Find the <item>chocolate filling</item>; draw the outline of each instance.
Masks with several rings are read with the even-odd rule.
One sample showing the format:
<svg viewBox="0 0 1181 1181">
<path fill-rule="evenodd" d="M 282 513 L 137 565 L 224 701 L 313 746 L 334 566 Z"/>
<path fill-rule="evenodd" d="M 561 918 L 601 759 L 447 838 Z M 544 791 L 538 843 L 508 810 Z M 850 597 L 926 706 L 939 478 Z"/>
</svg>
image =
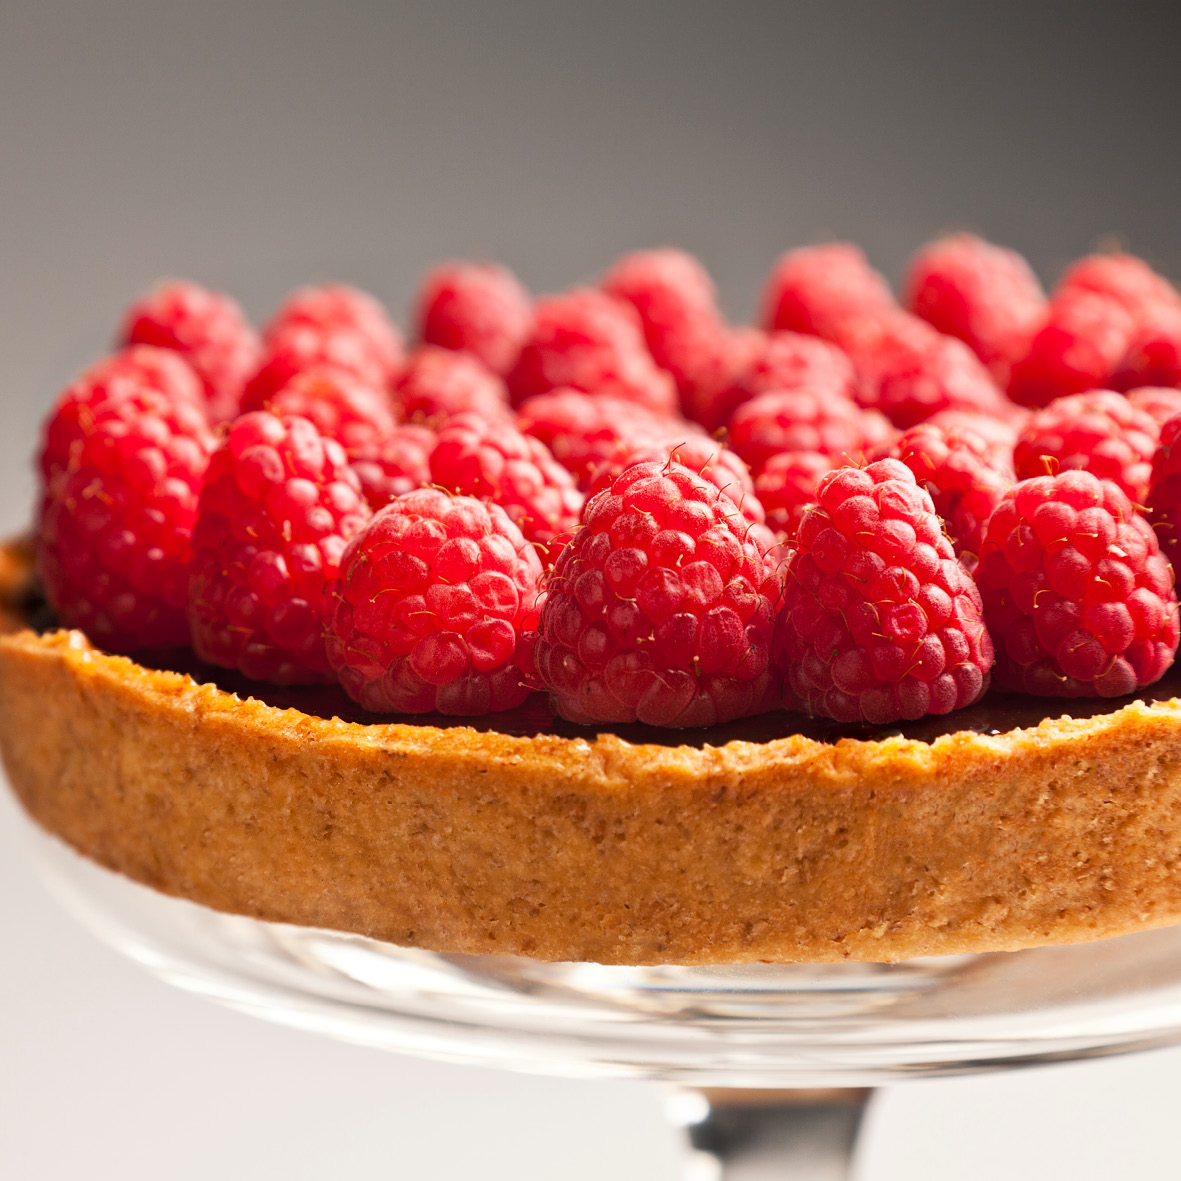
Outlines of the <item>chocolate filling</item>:
<svg viewBox="0 0 1181 1181">
<path fill-rule="evenodd" d="M 546 735 L 592 740 L 598 734 L 611 733 L 633 744 L 703 747 L 737 741 L 761 743 L 798 734 L 826 744 L 846 738 L 872 741 L 895 736 L 926 742 L 963 730 L 989 735 L 1036 726 L 1043 720 L 1065 716 L 1081 719 L 1111 714 L 1135 700 L 1151 703 L 1181 697 L 1181 662 L 1173 666 L 1162 680 L 1134 695 L 1117 698 L 1051 699 L 989 691 L 979 704 L 953 713 L 883 726 L 844 724 L 781 710 L 703 729 L 675 730 L 636 724 L 577 725 L 554 717 L 543 694 L 534 694 L 518 708 L 473 719 L 438 714 L 380 715 L 363 710 L 337 686 L 276 686 L 249 680 L 238 673 L 200 662 L 189 648 L 135 653 L 134 659 L 146 668 L 188 674 L 196 681 L 276 707 L 363 725 L 396 722 L 444 728 L 458 726 L 522 737 Z M 30 626 L 45 632 L 58 626 L 41 595 L 31 590 L 19 605 Z"/>
<path fill-rule="evenodd" d="M 194 680 L 280 708 L 293 708 L 310 715 L 363 724 L 398 722 L 439 727 L 466 726 L 482 731 L 529 737 L 544 735 L 591 739 L 597 734 L 608 732 L 635 744 L 719 746 L 734 740 L 760 743 L 797 734 L 827 744 L 843 738 L 874 740 L 897 735 L 930 743 L 940 736 L 966 730 L 989 735 L 1038 725 L 1042 720 L 1064 716 L 1086 718 L 1112 713 L 1133 700 L 1152 702 L 1181 696 L 1181 669 L 1176 666 L 1159 682 L 1132 697 L 1055 699 L 989 692 L 977 705 L 946 715 L 883 726 L 845 724 L 779 711 L 698 730 L 675 730 L 636 724 L 578 725 L 553 717 L 544 694 L 534 694 L 520 708 L 475 718 L 458 718 L 437 714 L 415 715 L 376 715 L 363 710 L 337 686 L 274 686 L 251 681 L 235 672 L 203 664 L 188 649 L 142 654 L 137 658 L 144 666 L 190 674 Z"/>
</svg>

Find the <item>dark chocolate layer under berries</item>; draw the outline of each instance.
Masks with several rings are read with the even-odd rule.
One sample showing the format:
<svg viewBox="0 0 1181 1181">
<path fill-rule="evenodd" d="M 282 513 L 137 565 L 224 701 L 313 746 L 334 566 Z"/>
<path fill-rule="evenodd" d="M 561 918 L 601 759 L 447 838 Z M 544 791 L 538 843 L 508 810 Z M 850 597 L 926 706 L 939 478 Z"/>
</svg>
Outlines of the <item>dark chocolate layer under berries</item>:
<svg viewBox="0 0 1181 1181">
<path fill-rule="evenodd" d="M 145 649 L 135 653 L 136 662 L 148 669 L 181 673 L 242 699 L 251 698 L 272 707 L 368 727 L 398 723 L 445 729 L 458 727 L 522 737 L 555 736 L 592 742 L 606 733 L 635 744 L 701 748 L 739 742 L 760 744 L 795 735 L 826 744 L 843 740 L 874 741 L 895 737 L 927 743 L 961 731 L 992 736 L 1034 727 L 1045 720 L 1063 717 L 1086 719 L 1112 714 L 1134 702 L 1150 704 L 1181 697 L 1181 666 L 1175 665 L 1157 682 L 1127 696 L 1108 698 L 1048 699 L 990 689 L 976 704 L 953 713 L 879 726 L 838 722 L 778 710 L 700 729 L 671 729 L 634 723 L 600 723 L 589 727 L 555 717 L 544 694 L 536 691 L 516 708 L 481 717 L 463 718 L 434 713 L 412 715 L 369 712 L 353 701 L 339 685 L 275 685 L 252 680 L 235 671 L 204 663 L 188 648 Z M 60 625 L 37 586 L 30 581 L 29 591 L 9 607 L 33 629 L 44 635 Z"/>
</svg>

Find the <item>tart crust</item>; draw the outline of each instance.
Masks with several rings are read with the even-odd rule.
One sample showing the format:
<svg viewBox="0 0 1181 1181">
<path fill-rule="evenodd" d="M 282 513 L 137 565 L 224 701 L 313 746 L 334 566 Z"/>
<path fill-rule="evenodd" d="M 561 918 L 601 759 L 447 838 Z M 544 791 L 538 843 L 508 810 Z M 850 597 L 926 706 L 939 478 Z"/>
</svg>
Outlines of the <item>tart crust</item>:
<svg viewBox="0 0 1181 1181">
<path fill-rule="evenodd" d="M 446 953 L 493 953 L 612 964 L 879 961 L 1089 940 L 1181 921 L 1181 700 L 1131 704 L 1091 719 L 1062 718 L 1001 734 L 953 733 L 928 742 L 897 738 L 819 742 L 803 736 L 702 747 L 633 744 L 614 735 L 520 737 L 459 726 L 354 723 L 280 709 L 98 651 L 79 632 L 21 630 L 0 637 L 0 749 L 16 794 L 35 821 L 93 860 L 157 890 L 230 913 L 344 931 Z M 29 579 L 28 557 L 12 546 L 0 555 L 0 623 L 16 624 L 18 591 Z"/>
</svg>

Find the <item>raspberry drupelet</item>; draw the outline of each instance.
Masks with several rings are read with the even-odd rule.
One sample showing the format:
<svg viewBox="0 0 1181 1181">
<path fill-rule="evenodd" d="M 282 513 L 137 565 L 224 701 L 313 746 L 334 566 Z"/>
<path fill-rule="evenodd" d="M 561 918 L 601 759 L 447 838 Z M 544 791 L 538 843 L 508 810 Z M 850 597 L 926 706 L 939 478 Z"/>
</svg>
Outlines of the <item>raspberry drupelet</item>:
<svg viewBox="0 0 1181 1181">
<path fill-rule="evenodd" d="M 886 458 L 863 468 L 843 467 L 820 479 L 817 503 L 804 513 L 788 563 L 778 645 L 786 674 L 785 703 L 806 713 L 842 721 L 880 724 L 950 712 L 976 702 L 987 689 L 993 652 L 975 584 L 954 555 L 929 496 L 902 462 Z"/>
<path fill-rule="evenodd" d="M 528 292 L 508 269 L 494 264 L 454 262 L 440 265 L 427 274 L 420 285 L 413 314 L 418 341 L 473 355 L 493 372 L 503 377 L 511 370 L 532 327 L 532 302 Z"/>
<path fill-rule="evenodd" d="M 524 435 L 508 422 L 490 422 L 472 413 L 458 415 L 438 435 L 430 459 L 432 482 L 455 494 L 490 499 L 501 506 L 526 537 L 542 548 L 543 564 L 550 564 L 577 523 L 584 499 L 569 472 L 557 462 L 540 440 Z"/>
<path fill-rule="evenodd" d="M 1143 503 L 1148 490 L 1152 458 L 1160 431 L 1156 419 L 1121 395 L 1108 390 L 1097 390 L 1058 399 L 1032 414 L 1019 435 L 1014 451 L 1014 464 L 1018 480 L 1069 470 L 1085 470 L 1100 478 L 1114 481 L 1134 503 Z"/>
<path fill-rule="evenodd" d="M 707 726 L 765 710 L 772 704 L 775 686 L 770 657 L 780 589 L 774 561 L 751 535 L 756 530 L 715 486 L 679 464 L 653 462 L 631 466 L 586 506 L 584 525 L 559 558 L 548 583 L 535 652 L 537 671 L 559 716 L 583 724 L 640 722 L 670 728 Z"/>
<path fill-rule="evenodd" d="M 580 288 L 536 301 L 532 329 L 507 380 L 515 406 L 527 398 L 566 386 L 595 394 L 607 394 L 641 403 L 658 414 L 675 415 L 678 406 L 675 382 L 670 374 L 657 366 L 645 342 L 641 322 L 634 308 L 596 289 Z"/>
<path fill-rule="evenodd" d="M 327 653 L 344 689 L 365 708 L 378 712 L 411 713 L 437 712 L 467 717 L 516 707 L 530 694 L 518 659 L 532 638 L 542 573 L 536 551 L 498 506 L 424 487 L 399 497 L 383 508 L 349 544 L 342 559 L 338 601 L 330 626 Z"/>
<path fill-rule="evenodd" d="M 192 367 L 203 383 L 211 420 L 215 422 L 230 420 L 238 414 L 244 384 L 257 365 L 261 351 L 260 339 L 237 303 L 228 296 L 183 279 L 166 282 L 131 304 L 125 312 L 119 336 L 121 345 L 147 345 L 177 351 Z"/>
<path fill-rule="evenodd" d="M 124 371 L 120 378 L 119 393 L 104 400 L 85 401 L 76 383 L 60 402 L 47 427 L 47 446 L 41 461 L 49 476 L 42 499 L 36 564 L 50 603 L 64 625 L 82 628 L 94 642 L 114 652 L 186 644 L 190 638 L 185 612 L 191 539 L 200 489 L 215 441 L 202 408 L 194 401 L 170 398 L 148 383 L 136 389 Z"/>
<path fill-rule="evenodd" d="M 991 517 L 976 572 L 988 625 L 999 646 L 993 683 L 1002 690 L 1054 697 L 1121 696 L 1159 680 L 1171 663 L 1178 644 L 1178 617 L 1172 568 L 1160 551 L 1152 529 L 1115 484 L 1080 470 L 1022 481 L 1008 493 Z"/>
<path fill-rule="evenodd" d="M 943 333 L 963 340 L 989 369 L 1002 388 L 1006 385 L 1012 364 L 1024 353 L 1046 314 L 1047 300 L 1040 283 L 1025 259 L 1016 252 L 988 242 L 970 233 L 948 235 L 927 245 L 911 260 L 905 280 L 903 301 L 908 309 Z"/>
<path fill-rule="evenodd" d="M 333 677 L 324 646 L 324 627 L 333 610 L 333 592 L 345 543 L 362 528 L 371 515 L 339 442 L 323 437 L 309 420 L 264 412 L 250 412 L 236 420 L 212 458 L 198 508 L 189 583 L 189 618 L 196 655 L 210 663 L 238 670 L 251 679 L 281 684 L 330 682 Z"/>
</svg>

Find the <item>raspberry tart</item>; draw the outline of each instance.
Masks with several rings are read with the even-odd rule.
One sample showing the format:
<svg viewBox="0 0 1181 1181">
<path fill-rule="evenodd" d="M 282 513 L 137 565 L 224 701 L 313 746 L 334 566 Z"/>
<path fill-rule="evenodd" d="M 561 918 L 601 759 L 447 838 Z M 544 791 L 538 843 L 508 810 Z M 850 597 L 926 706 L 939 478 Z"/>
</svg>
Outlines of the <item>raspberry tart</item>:
<svg viewBox="0 0 1181 1181">
<path fill-rule="evenodd" d="M 176 282 L 132 305 L 117 355 L 90 368 L 60 398 L 46 430 L 36 539 L 0 550 L 0 746 L 13 788 L 33 819 L 87 857 L 152 888 L 229 913 L 356 933 L 411 948 L 617 964 L 881 961 L 1082 941 L 1181 922 L 1181 686 L 1170 530 L 1176 515 L 1171 396 L 1114 393 L 1178 300 L 1171 286 L 1136 259 L 1094 257 L 1074 266 L 1049 300 L 1017 256 L 963 235 L 925 249 L 912 267 L 905 310 L 853 246 L 793 250 L 772 271 L 760 326 L 727 325 L 704 270 L 678 251 L 642 252 L 610 267 L 600 285 L 535 300 L 504 269 L 457 263 L 430 273 L 418 300 L 410 362 L 384 308 L 340 285 L 297 291 L 258 338 L 227 298 Z M 1064 369 L 1065 337 L 1097 324 L 1087 368 Z M 417 459 L 389 459 L 404 436 Z"/>
</svg>

